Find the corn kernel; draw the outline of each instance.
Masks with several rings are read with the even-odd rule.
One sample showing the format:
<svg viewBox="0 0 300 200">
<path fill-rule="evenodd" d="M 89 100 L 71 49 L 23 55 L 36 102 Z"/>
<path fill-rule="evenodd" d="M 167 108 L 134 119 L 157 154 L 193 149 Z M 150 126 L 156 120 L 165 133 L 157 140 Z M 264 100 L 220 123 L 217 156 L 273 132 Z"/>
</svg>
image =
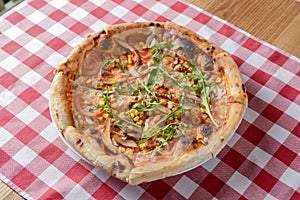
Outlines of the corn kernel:
<svg viewBox="0 0 300 200">
<path fill-rule="evenodd" d="M 127 152 L 125 153 L 128 158 L 131 159 L 133 158 L 133 152 Z"/>
<path fill-rule="evenodd" d="M 203 113 L 206 113 L 206 109 L 202 107 L 200 107 L 200 111 Z"/>
<path fill-rule="evenodd" d="M 130 54 L 128 54 L 128 60 L 127 60 L 129 65 L 133 64 L 132 63 L 132 55 Z"/>
<path fill-rule="evenodd" d="M 115 109 L 118 107 L 118 104 L 116 103 L 114 103 L 110 106 Z"/>
<path fill-rule="evenodd" d="M 85 105 L 89 105 L 90 103 L 90 102 L 86 100 L 83 102 Z"/>
<path fill-rule="evenodd" d="M 143 144 L 139 144 L 139 148 L 143 149 L 144 148 L 146 147 L 146 143 L 141 143 Z"/>
<path fill-rule="evenodd" d="M 136 122 L 139 120 L 139 116 L 137 116 L 132 119 Z"/>
<path fill-rule="evenodd" d="M 135 114 L 136 117 L 139 113 L 138 110 L 135 110 L 134 114 Z"/>
<path fill-rule="evenodd" d="M 125 151 L 125 148 L 123 147 L 119 147 L 119 150 L 123 152 Z"/>
<path fill-rule="evenodd" d="M 134 113 L 130 113 L 131 118 L 134 118 L 135 117 Z"/>
<path fill-rule="evenodd" d="M 141 126 L 143 122 L 142 120 L 138 120 L 140 121 L 136 122 L 137 125 Z"/>
<path fill-rule="evenodd" d="M 92 83 L 92 79 L 89 79 L 85 82 L 88 84 Z"/>
<path fill-rule="evenodd" d="M 102 115 L 101 117 L 98 117 L 99 122 L 100 121 L 104 120 L 103 119 Z"/>
<path fill-rule="evenodd" d="M 100 100 L 99 101 L 99 105 L 102 106 L 104 105 L 104 101 Z"/>
<path fill-rule="evenodd" d="M 136 109 L 131 109 L 130 108 L 129 113 L 134 113 Z"/>
<path fill-rule="evenodd" d="M 79 122 L 79 123 L 81 126 L 84 125 L 84 120 L 80 119 Z"/>
<path fill-rule="evenodd" d="M 108 115 L 110 114 L 107 113 L 103 114 L 104 119 L 105 118 L 108 118 L 110 116 Z"/>
<path fill-rule="evenodd" d="M 164 106 L 167 105 L 167 100 L 165 99 L 160 99 L 160 103 Z"/>
<path fill-rule="evenodd" d="M 138 44 L 141 48 L 142 46 L 143 48 L 144 44 L 143 42 L 139 42 Z"/>
</svg>

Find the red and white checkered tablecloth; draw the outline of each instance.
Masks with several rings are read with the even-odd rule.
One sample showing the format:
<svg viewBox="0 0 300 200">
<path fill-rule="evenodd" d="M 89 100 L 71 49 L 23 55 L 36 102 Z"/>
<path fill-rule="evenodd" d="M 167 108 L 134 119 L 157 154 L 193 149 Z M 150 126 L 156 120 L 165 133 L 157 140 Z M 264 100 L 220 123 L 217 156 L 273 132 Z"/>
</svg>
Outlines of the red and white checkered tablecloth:
<svg viewBox="0 0 300 200">
<path fill-rule="evenodd" d="M 184 1 L 155 0 L 115 0 L 111 1 L 85 0 L 68 1 L 64 0 L 38 0 L 23 2 L 13 9 L 0 17 L 0 179 L 27 199 L 198 199 L 300 199 L 300 60 L 260 40 L 222 20 Z M 249 98 L 249 107 L 240 126 L 228 144 L 217 156 L 201 166 L 188 172 L 161 180 L 134 186 L 129 185 L 86 163 L 68 148 L 61 139 L 50 117 L 48 104 L 49 96 L 49 89 L 53 76 L 53 70 L 89 32 L 95 31 L 108 24 L 135 21 L 167 21 L 171 21 L 189 28 L 218 45 L 231 54 L 239 66 L 247 87 Z"/>
</svg>

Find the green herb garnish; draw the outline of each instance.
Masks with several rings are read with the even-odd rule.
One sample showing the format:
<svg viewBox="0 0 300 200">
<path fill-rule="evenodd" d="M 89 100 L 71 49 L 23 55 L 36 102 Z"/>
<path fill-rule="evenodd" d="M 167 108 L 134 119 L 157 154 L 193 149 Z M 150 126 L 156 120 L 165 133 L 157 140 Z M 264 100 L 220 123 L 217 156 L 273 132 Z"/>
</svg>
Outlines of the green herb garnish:
<svg viewBox="0 0 300 200">
<path fill-rule="evenodd" d="M 123 122 L 125 122 L 120 124 L 121 123 L 115 123 L 115 125 L 122 127 L 127 127 L 129 125 L 139 128 L 142 126 L 137 125 L 137 124 L 127 120 L 123 118 L 118 115 L 114 115 L 116 114 L 112 115 L 114 116 L 114 118 Z"/>
<path fill-rule="evenodd" d="M 124 68 L 125 64 L 118 62 L 115 60 L 114 61 L 114 65 L 119 67 L 123 73 L 128 74 L 129 74 L 128 70 L 126 68 L 125 70 L 125 66 Z"/>
<path fill-rule="evenodd" d="M 193 73 L 189 73 L 188 76 L 196 80 L 198 80 L 198 84 L 196 85 L 192 85 L 191 88 L 192 89 L 195 91 L 197 96 L 200 96 L 201 100 L 201 104 L 205 107 L 206 111 L 207 114 L 214 124 L 214 125 L 218 127 L 218 125 L 216 121 L 214 119 L 211 112 L 211 108 L 210 101 L 211 101 L 210 94 L 212 90 L 212 86 L 211 88 L 210 85 L 207 79 L 208 79 L 208 75 L 203 75 L 200 69 L 196 66 L 194 62 L 191 62 L 190 66 L 192 67 L 193 71 Z M 199 92 L 200 90 L 200 94 Z"/>
<path fill-rule="evenodd" d="M 152 96 L 155 100 L 155 101 L 159 102 L 159 101 L 156 96 L 155 92 L 151 91 L 150 87 L 149 89 L 148 87 L 149 86 L 147 86 L 139 79 L 137 79 L 138 81 L 143 87 L 148 94 L 152 95 Z"/>
<path fill-rule="evenodd" d="M 104 60 L 101 65 L 100 68 L 99 74 L 102 75 L 103 71 L 104 68 L 112 62 L 111 60 Z"/>
<path fill-rule="evenodd" d="M 152 44 L 151 46 L 150 51 L 152 55 L 152 59 L 155 64 L 160 64 L 162 59 L 163 50 L 166 49 L 171 50 L 175 50 L 181 47 L 178 45 L 173 44 L 171 43 L 165 42 L 161 42 L 157 44 L 158 45 L 152 46 L 153 45 L 155 44 Z M 150 42 L 152 43 L 154 42 Z"/>
<path fill-rule="evenodd" d="M 150 139 L 156 136 L 163 131 L 167 130 L 168 128 L 173 127 L 172 129 L 176 129 L 176 127 L 180 124 L 177 122 L 169 123 L 171 124 L 167 124 L 160 128 L 153 129 L 149 131 L 145 134 L 144 138 L 138 143 L 142 144 L 149 140 Z M 183 106 L 178 106 L 175 110 L 171 112 L 167 115 L 160 119 L 156 124 L 158 125 L 163 122 L 164 122 L 168 119 L 172 117 L 174 117 L 178 115 L 178 114 L 182 112 L 183 108 Z M 176 126 L 172 126 L 175 125 L 176 123 Z M 170 132 L 170 129 L 169 130 Z"/>
<path fill-rule="evenodd" d="M 93 111 L 97 110 L 101 108 L 101 105 L 99 104 L 94 106 L 93 106 L 89 108 L 89 111 Z"/>
</svg>

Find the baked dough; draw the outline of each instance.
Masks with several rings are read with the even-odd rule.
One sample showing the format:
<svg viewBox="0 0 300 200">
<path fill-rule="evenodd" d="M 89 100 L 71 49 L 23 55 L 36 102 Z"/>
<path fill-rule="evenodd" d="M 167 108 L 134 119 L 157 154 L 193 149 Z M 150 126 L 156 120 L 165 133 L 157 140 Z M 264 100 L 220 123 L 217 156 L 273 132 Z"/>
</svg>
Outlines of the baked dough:
<svg viewBox="0 0 300 200">
<path fill-rule="evenodd" d="M 216 156 L 231 138 L 241 121 L 247 106 L 247 96 L 244 83 L 239 70 L 236 64 L 229 54 L 187 28 L 168 22 L 135 22 L 108 26 L 96 32 L 89 34 L 83 42 L 73 50 L 66 60 L 55 69 L 50 96 L 50 108 L 53 119 L 64 140 L 93 165 L 130 184 L 137 184 L 156 180 L 184 172 L 198 166 L 212 157 Z"/>
</svg>

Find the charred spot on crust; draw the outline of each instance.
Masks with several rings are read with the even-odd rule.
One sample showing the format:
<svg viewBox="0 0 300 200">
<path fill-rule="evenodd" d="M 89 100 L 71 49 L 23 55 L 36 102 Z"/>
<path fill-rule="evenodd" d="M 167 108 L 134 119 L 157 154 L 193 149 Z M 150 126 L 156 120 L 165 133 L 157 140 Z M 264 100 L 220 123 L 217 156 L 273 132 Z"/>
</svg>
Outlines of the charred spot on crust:
<svg viewBox="0 0 300 200">
<path fill-rule="evenodd" d="M 91 128 L 90 131 L 91 134 L 95 134 L 98 133 L 98 130 Z"/>
<path fill-rule="evenodd" d="M 154 26 L 155 25 L 152 21 L 149 25 L 150 26 Z"/>
<path fill-rule="evenodd" d="M 76 90 L 78 88 L 78 84 L 74 84 L 72 87 L 72 90 Z"/>
<path fill-rule="evenodd" d="M 100 42 L 100 46 L 105 50 L 110 49 L 112 46 L 112 41 L 110 39 L 106 39 L 104 40 L 103 40 Z"/>
<path fill-rule="evenodd" d="M 105 34 L 107 32 L 104 30 L 102 30 L 101 34 Z"/>
<path fill-rule="evenodd" d="M 156 150 L 153 154 L 153 156 L 157 157 L 162 155 L 158 152 Z"/>
<path fill-rule="evenodd" d="M 245 84 L 242 84 L 242 88 L 243 92 L 246 92 L 246 89 Z"/>
<path fill-rule="evenodd" d="M 94 139 L 97 143 L 101 144 L 101 142 L 100 138 L 96 137 Z"/>
<path fill-rule="evenodd" d="M 221 65 L 220 68 L 219 66 L 217 70 L 219 71 L 217 72 L 224 73 L 224 69 Z"/>
<path fill-rule="evenodd" d="M 194 138 L 184 138 L 186 139 L 181 139 L 180 142 L 181 145 L 185 145 L 196 144 L 199 142 Z"/>
<path fill-rule="evenodd" d="M 113 152 L 108 148 L 104 145 L 104 151 L 108 154 L 115 155 L 115 153 Z"/>
<path fill-rule="evenodd" d="M 183 150 L 195 149 L 199 147 L 200 143 L 196 138 L 183 138 L 185 139 L 181 139 L 179 145 L 182 149 L 183 147 Z"/>
<path fill-rule="evenodd" d="M 95 41 L 99 39 L 100 38 L 100 34 L 97 34 L 97 35 L 93 37 L 94 42 Z"/>
<path fill-rule="evenodd" d="M 156 23 L 156 26 L 159 27 L 160 27 L 160 23 Z"/>
<path fill-rule="evenodd" d="M 79 139 L 76 141 L 76 145 L 80 146 L 80 148 L 83 144 L 81 139 Z"/>
<path fill-rule="evenodd" d="M 212 62 L 209 63 L 208 63 L 204 66 L 204 70 L 207 71 L 213 71 L 214 67 L 212 66 L 214 66 Z"/>
<path fill-rule="evenodd" d="M 213 46 L 209 46 L 211 47 L 207 47 L 206 49 L 208 53 L 213 54 L 216 48 Z"/>
<path fill-rule="evenodd" d="M 207 136 L 211 135 L 212 131 L 212 128 L 210 124 L 207 124 L 204 123 L 200 124 L 200 125 L 202 129 L 202 132 L 205 137 L 209 137 Z"/>
<path fill-rule="evenodd" d="M 193 58 L 195 54 L 196 51 L 195 46 L 192 42 L 185 40 L 181 38 L 178 38 L 179 42 L 179 44 L 181 47 L 179 48 L 183 53 L 185 57 L 189 58 Z"/>
<path fill-rule="evenodd" d="M 120 161 L 114 161 L 116 162 L 113 162 L 111 166 L 113 167 L 111 168 L 122 170 L 126 169 L 124 168 L 126 167 L 119 162 Z"/>
</svg>

